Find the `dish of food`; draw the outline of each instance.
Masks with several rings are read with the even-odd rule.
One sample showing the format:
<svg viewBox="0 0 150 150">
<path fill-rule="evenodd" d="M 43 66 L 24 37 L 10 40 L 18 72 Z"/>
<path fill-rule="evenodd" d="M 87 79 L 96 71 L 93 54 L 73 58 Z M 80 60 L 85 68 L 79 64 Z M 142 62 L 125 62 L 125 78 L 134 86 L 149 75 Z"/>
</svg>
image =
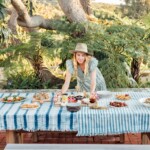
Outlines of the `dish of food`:
<svg viewBox="0 0 150 150">
<path fill-rule="evenodd" d="M 29 104 L 25 104 L 21 105 L 21 108 L 24 109 L 36 109 L 40 107 L 41 106 L 37 103 L 31 103 Z"/>
<path fill-rule="evenodd" d="M 42 92 L 40 93 L 36 93 L 33 97 L 33 101 L 35 101 L 36 103 L 36 101 L 41 103 L 50 101 L 50 98 L 48 93 Z"/>
<path fill-rule="evenodd" d="M 150 107 L 150 97 L 148 98 L 141 98 L 139 101 L 143 106 Z"/>
<path fill-rule="evenodd" d="M 18 96 L 14 95 L 15 96 L 7 96 L 3 98 L 0 99 L 1 102 L 8 103 L 12 103 L 21 102 L 25 100 L 25 97 Z"/>
<path fill-rule="evenodd" d="M 128 94 L 120 94 L 116 95 L 116 98 L 120 100 L 127 100 L 131 99 L 130 95 Z"/>
<path fill-rule="evenodd" d="M 68 96 L 68 102 L 72 102 L 73 103 L 77 102 L 77 99 L 73 96 Z"/>
<path fill-rule="evenodd" d="M 75 112 L 79 111 L 81 107 L 81 103 L 67 103 L 67 105 L 66 106 L 68 111 Z"/>
<path fill-rule="evenodd" d="M 76 100 L 82 100 L 84 97 L 85 96 L 79 95 L 75 96 L 74 96 Z"/>
<path fill-rule="evenodd" d="M 110 102 L 109 105 L 113 107 L 126 107 L 127 105 L 127 104 L 123 102 L 119 102 L 113 101 L 115 102 Z"/>
</svg>

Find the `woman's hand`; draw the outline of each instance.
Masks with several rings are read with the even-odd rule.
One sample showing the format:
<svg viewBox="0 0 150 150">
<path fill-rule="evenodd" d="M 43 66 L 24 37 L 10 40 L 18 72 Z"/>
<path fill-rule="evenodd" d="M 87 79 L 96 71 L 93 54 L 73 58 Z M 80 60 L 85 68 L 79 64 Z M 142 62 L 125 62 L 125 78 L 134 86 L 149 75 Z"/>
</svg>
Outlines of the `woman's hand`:
<svg viewBox="0 0 150 150">
<path fill-rule="evenodd" d="M 97 93 L 95 92 L 91 92 L 90 94 L 90 98 L 97 99 Z"/>
</svg>

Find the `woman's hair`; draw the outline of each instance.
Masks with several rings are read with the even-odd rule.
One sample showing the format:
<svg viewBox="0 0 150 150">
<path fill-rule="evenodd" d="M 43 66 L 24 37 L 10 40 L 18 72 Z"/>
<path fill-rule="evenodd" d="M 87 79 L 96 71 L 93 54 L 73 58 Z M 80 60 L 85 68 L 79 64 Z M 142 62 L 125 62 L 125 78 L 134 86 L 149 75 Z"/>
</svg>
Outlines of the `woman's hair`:
<svg viewBox="0 0 150 150">
<path fill-rule="evenodd" d="M 92 56 L 88 55 L 86 55 L 85 63 L 85 67 L 84 74 L 86 76 L 88 74 L 89 62 L 90 61 Z M 76 77 L 78 74 L 78 70 L 77 72 L 78 67 L 78 63 L 76 59 L 76 53 L 73 54 L 73 59 L 74 73 Z"/>
</svg>

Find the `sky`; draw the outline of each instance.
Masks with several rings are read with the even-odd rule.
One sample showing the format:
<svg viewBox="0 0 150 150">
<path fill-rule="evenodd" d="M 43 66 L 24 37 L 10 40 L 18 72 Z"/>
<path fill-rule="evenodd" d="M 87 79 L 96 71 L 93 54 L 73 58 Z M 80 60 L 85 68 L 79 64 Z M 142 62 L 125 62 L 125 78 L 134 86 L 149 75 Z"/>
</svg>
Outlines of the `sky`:
<svg viewBox="0 0 150 150">
<path fill-rule="evenodd" d="M 92 1 L 99 2 L 107 3 L 114 4 L 123 4 L 123 0 L 94 0 Z"/>
</svg>

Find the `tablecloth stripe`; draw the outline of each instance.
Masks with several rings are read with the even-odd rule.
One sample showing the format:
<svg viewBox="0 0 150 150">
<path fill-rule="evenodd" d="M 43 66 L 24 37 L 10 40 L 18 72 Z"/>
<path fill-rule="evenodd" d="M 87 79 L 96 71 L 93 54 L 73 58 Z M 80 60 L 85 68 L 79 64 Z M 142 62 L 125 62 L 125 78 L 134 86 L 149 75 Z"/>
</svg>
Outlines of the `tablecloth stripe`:
<svg viewBox="0 0 150 150">
<path fill-rule="evenodd" d="M 18 129 L 17 122 L 17 113 L 19 112 L 20 108 L 19 106 L 18 108 L 14 115 L 14 122 L 15 130 Z M 27 97 L 29 93 L 27 93 L 26 92 L 25 97 Z M 20 103 L 20 107 L 24 102 L 24 101 Z M 20 95 L 23 97 L 25 96 Z"/>
<path fill-rule="evenodd" d="M 51 103 L 49 108 L 46 114 L 46 129 L 50 128 L 49 127 L 49 114 L 52 108 L 53 104 L 54 93 L 52 93 Z"/>
<path fill-rule="evenodd" d="M 13 104 L 8 104 L 10 105 L 9 110 L 8 108 L 4 115 L 4 125 L 7 129 L 7 123 L 6 119 L 8 119 L 6 117 L 9 111 L 13 106 Z M 19 95 L 18 93 L 17 96 Z M 11 96 L 11 95 L 10 94 L 10 96 Z"/>
</svg>

